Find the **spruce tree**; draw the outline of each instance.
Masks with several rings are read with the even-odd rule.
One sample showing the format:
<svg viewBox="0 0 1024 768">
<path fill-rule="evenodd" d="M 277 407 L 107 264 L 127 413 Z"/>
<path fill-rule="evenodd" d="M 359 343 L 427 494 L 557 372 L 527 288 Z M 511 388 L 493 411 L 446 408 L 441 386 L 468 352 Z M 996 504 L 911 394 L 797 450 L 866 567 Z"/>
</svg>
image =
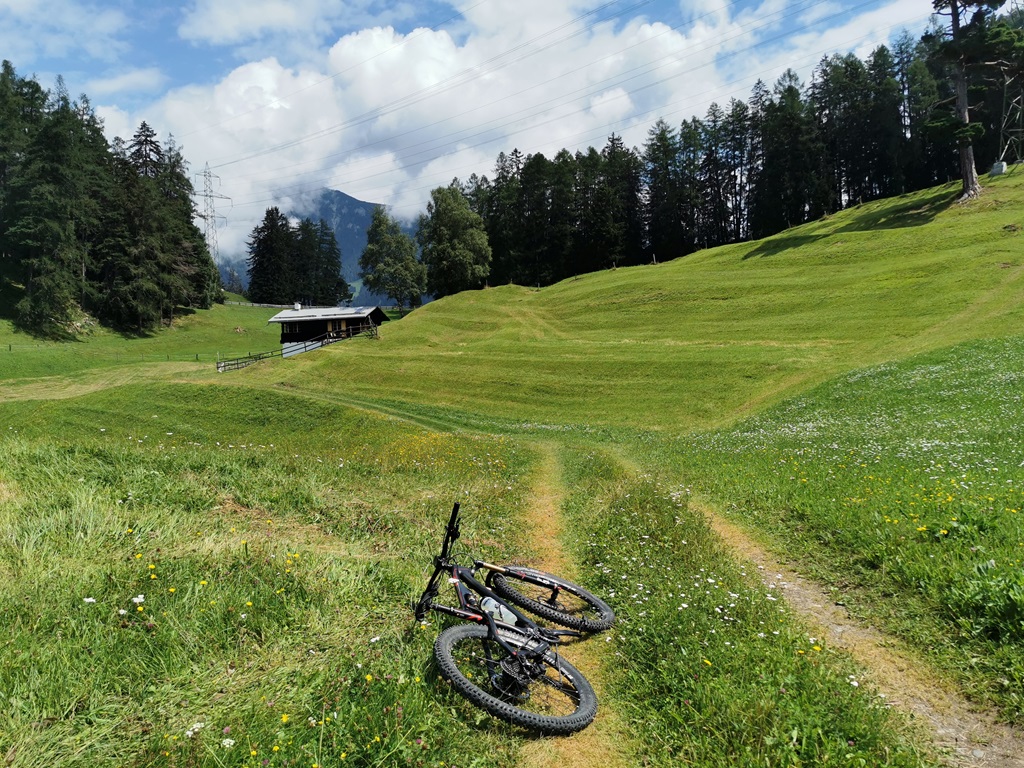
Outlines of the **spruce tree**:
<svg viewBox="0 0 1024 768">
<path fill-rule="evenodd" d="M 676 131 L 660 118 L 649 131 L 643 154 L 644 169 L 645 201 L 645 219 L 648 253 L 652 259 L 668 260 L 683 254 L 684 237 L 679 212 L 681 195 L 679 165 L 680 147 Z"/>
<path fill-rule="evenodd" d="M 294 243 L 294 237 L 287 219 L 276 206 L 266 210 L 263 220 L 252 231 L 248 244 L 247 273 L 249 278 L 248 299 L 255 303 L 281 304 L 296 301 L 291 274 L 290 253 Z"/>
<path fill-rule="evenodd" d="M 342 275 L 342 254 L 334 231 L 324 219 L 320 219 L 317 228 L 317 257 L 315 265 L 317 276 L 314 300 L 318 304 L 326 306 L 334 306 L 352 301 L 352 291 Z"/>
<path fill-rule="evenodd" d="M 58 81 L 58 88 L 47 107 L 47 113 L 28 142 L 10 185 L 10 222 L 6 236 L 18 260 L 25 293 L 16 308 L 18 325 L 51 336 L 65 335 L 77 309 L 79 274 L 83 260 L 83 246 L 76 237 L 75 224 L 86 190 L 83 182 L 82 127 L 76 116 L 66 92 Z"/>
<path fill-rule="evenodd" d="M 936 12 L 948 14 L 950 19 L 949 40 L 941 49 L 941 53 L 952 62 L 957 126 L 956 133 L 959 156 L 959 165 L 962 185 L 961 200 L 967 200 L 978 196 L 981 191 L 974 154 L 973 142 L 980 134 L 980 126 L 971 123 L 968 87 L 968 48 L 967 43 L 968 31 L 967 14 L 974 10 L 983 19 L 985 11 L 994 10 L 1003 5 L 1003 0 L 932 0 Z"/>
</svg>

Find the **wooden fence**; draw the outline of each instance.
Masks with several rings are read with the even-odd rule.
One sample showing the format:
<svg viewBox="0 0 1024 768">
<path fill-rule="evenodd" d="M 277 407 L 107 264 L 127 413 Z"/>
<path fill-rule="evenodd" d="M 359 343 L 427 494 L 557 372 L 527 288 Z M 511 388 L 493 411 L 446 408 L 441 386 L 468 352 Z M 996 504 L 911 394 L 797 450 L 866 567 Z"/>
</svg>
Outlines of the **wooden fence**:
<svg viewBox="0 0 1024 768">
<path fill-rule="evenodd" d="M 378 327 L 372 323 L 369 329 L 355 332 L 345 331 L 330 332 L 314 339 L 303 342 L 290 343 L 281 349 L 224 361 L 218 361 L 216 365 L 218 372 L 226 372 L 243 368 L 265 359 L 276 357 L 292 356 L 317 349 L 327 345 L 360 335 L 365 335 L 375 338 L 379 337 Z"/>
</svg>

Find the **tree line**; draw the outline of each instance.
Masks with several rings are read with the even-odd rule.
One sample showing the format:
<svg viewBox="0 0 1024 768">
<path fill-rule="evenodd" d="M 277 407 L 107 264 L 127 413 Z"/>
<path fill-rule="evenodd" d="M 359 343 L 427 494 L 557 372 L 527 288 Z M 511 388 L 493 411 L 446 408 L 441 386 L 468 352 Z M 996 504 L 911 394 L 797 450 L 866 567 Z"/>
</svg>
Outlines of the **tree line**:
<svg viewBox="0 0 1024 768">
<path fill-rule="evenodd" d="M 375 214 L 362 264 L 364 281 L 403 304 L 420 289 L 436 297 L 489 284 L 547 285 L 570 276 L 605 268 L 674 258 L 700 249 L 767 236 L 859 203 L 900 194 L 961 178 L 966 197 L 978 192 L 974 155 L 989 163 L 1001 158 L 1012 99 L 1024 99 L 1024 19 L 1017 15 L 994 16 L 1001 0 L 935 0 L 936 9 L 950 16 L 948 30 L 936 21 L 918 40 L 903 32 L 890 46 L 879 46 L 864 61 L 853 54 L 824 56 L 806 86 L 789 70 L 771 86 L 757 81 L 748 100 L 711 105 L 705 115 L 674 125 L 660 119 L 651 127 L 642 148 L 630 148 L 614 133 L 601 150 L 559 151 L 550 159 L 543 154 L 499 153 L 492 177 L 475 175 L 435 191 L 417 230 L 424 276 L 415 271 L 412 242 L 402 243 L 399 227 L 383 210 Z M 438 220 L 439 216 L 474 222 L 473 236 L 457 235 L 460 230 Z M 1017 111 L 1016 141 L 1024 140 Z"/>
<path fill-rule="evenodd" d="M 282 304 L 296 302 L 308 305 L 332 306 L 352 300 L 352 292 L 341 274 L 341 253 L 333 230 L 322 218 L 317 224 L 307 217 L 293 225 L 277 207 L 268 208 L 263 219 L 253 230 L 248 241 L 247 271 L 249 278 L 247 297 L 255 303 Z"/>
<path fill-rule="evenodd" d="M 17 298 L 12 315 L 18 328 L 48 336 L 73 335 L 85 312 L 114 328 L 140 333 L 171 322 L 179 308 L 208 308 L 219 295 L 219 275 L 200 230 L 194 225 L 193 188 L 181 149 L 171 138 L 164 146 L 144 121 L 129 142 L 105 139 L 101 123 L 85 95 L 72 101 L 60 77 L 53 91 L 44 90 L 34 79 L 19 77 L 11 63 L 5 60 L 0 71 L 0 281 L 13 286 Z"/>
</svg>

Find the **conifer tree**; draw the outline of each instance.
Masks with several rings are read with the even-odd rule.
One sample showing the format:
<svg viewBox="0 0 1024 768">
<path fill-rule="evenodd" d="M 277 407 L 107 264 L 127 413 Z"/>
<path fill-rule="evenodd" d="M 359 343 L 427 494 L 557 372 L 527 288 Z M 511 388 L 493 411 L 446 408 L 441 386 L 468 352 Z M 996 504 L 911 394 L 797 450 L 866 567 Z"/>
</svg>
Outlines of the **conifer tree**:
<svg viewBox="0 0 1024 768">
<path fill-rule="evenodd" d="M 249 278 L 248 297 L 251 302 L 273 304 L 290 303 L 296 300 L 291 272 L 290 255 L 294 239 L 288 220 L 276 206 L 266 210 L 263 220 L 254 229 L 248 242 L 247 274 Z"/>
<path fill-rule="evenodd" d="M 317 226 L 318 244 L 315 266 L 317 277 L 314 302 L 324 306 L 334 306 L 352 301 L 352 291 L 342 275 L 342 254 L 333 229 L 321 218 Z"/>
<path fill-rule="evenodd" d="M 985 11 L 998 9 L 1004 0 L 933 0 L 934 9 L 940 13 L 947 13 L 950 19 L 950 39 L 941 49 L 941 53 L 952 62 L 955 97 L 957 127 L 956 132 L 962 188 L 961 201 L 976 197 L 981 191 L 974 154 L 973 142 L 981 135 L 981 125 L 971 123 L 968 87 L 968 72 L 967 39 L 969 35 L 967 14 L 973 10 L 982 24 Z"/>
</svg>

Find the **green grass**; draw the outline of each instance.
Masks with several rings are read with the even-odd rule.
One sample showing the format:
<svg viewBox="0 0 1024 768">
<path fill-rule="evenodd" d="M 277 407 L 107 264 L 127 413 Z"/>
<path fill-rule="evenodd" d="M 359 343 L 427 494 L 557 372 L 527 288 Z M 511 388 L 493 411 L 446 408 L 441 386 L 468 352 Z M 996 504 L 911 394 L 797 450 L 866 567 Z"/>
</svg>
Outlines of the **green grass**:
<svg viewBox="0 0 1024 768">
<path fill-rule="evenodd" d="M 0 382 L 43 377 L 65 376 L 71 373 L 146 363 L 193 363 L 198 370 L 213 370 L 217 361 L 280 348 L 279 329 L 266 323 L 278 310 L 246 306 L 216 305 L 210 310 L 200 310 L 177 317 L 172 326 L 144 338 L 121 335 L 94 324 L 86 325 L 75 342 L 44 341 L 15 330 L 10 320 L 0 319 Z"/>
<path fill-rule="evenodd" d="M 703 517 L 687 509 L 688 488 L 656 482 L 653 478 L 608 482 L 614 474 L 600 454 L 577 454 L 569 461 L 575 492 L 566 510 L 576 532 L 575 549 L 589 585 L 610 600 L 619 618 L 609 643 L 606 667 L 614 678 L 613 692 L 629 715 L 631 728 L 643 734 L 634 764 L 723 766 L 746 765 L 920 765 L 927 760 L 876 693 L 861 687 L 860 674 L 841 654 L 834 653 L 822 639 L 808 635 L 788 612 L 778 593 L 729 559 Z"/>
<path fill-rule="evenodd" d="M 1024 286 L 1020 231 L 1004 229 L 1019 224 L 1024 200 L 1024 175 L 994 180 L 980 203 L 969 208 L 943 206 L 956 195 L 952 186 L 890 202 L 866 205 L 763 241 L 700 252 L 672 262 L 591 274 L 538 291 L 512 286 L 465 293 L 430 304 L 383 328 L 380 343 L 344 344 L 287 365 L 270 364 L 242 373 L 247 380 L 290 383 L 302 388 L 336 392 L 335 378 L 343 371 L 345 395 L 388 398 L 525 422 L 602 424 L 676 431 L 726 424 L 847 370 L 974 338 L 993 337 L 1024 330 Z M 880 219 L 888 223 L 884 230 L 871 230 Z"/>
<path fill-rule="evenodd" d="M 0 323 L 0 429 L 0 616 L 12 630 L 0 653 L 0 754 L 16 747 L 13 765 L 272 765 L 350 762 L 359 765 L 512 765 L 523 736 L 478 715 L 435 679 L 428 658 L 437 627 L 415 630 L 406 605 L 420 586 L 452 498 L 466 499 L 468 543 L 490 560 L 528 557 L 535 546 L 524 518 L 539 460 L 532 441 L 561 444 L 567 547 L 581 579 L 613 601 L 624 625 L 604 643 L 610 705 L 635 727 L 621 748 L 637 762 L 766 765 L 853 763 L 915 765 L 928 759 L 891 710 L 883 709 L 849 661 L 814 639 L 717 545 L 702 521 L 686 511 L 684 490 L 690 487 L 741 518 L 848 596 L 855 610 L 908 639 L 934 667 L 1020 723 L 1019 601 L 1019 468 L 1014 377 L 1024 361 L 1024 269 L 1019 256 L 1024 177 L 1012 175 L 990 182 L 979 204 L 952 207 L 953 186 L 862 206 L 764 241 L 706 251 L 672 262 L 587 275 L 537 292 L 512 286 L 450 296 L 384 326 L 380 340 L 356 339 L 317 352 L 217 376 L 212 360 L 276 347 L 269 310 L 226 306 L 180 318 L 172 328 L 139 340 L 95 330 L 72 345 L 34 344 Z M 644 573 L 626 594 L 615 580 Z M 953 501 L 937 493 L 961 482 Z"/>
<path fill-rule="evenodd" d="M 14 765 L 255 765 L 338 764 L 375 765 L 512 765 L 523 736 L 471 709 L 437 679 L 429 660 L 438 622 L 416 626 L 407 606 L 422 585 L 450 500 L 466 500 L 466 546 L 491 561 L 528 557 L 534 545 L 522 518 L 536 455 L 518 440 L 432 431 L 383 416 L 284 393 L 223 386 L 179 385 L 119 387 L 72 399 L 0 404 L 4 466 L 0 469 L 1 615 L 10 633 L 0 652 L 0 687 L 8 707 L 0 747 L 29 756 Z M 765 602 L 760 609 L 785 640 L 756 638 L 753 617 L 741 627 L 722 624 L 711 602 L 694 601 L 696 624 L 681 627 L 664 620 L 674 596 L 656 590 L 660 610 L 647 619 L 613 580 L 624 566 L 722 574 L 731 589 L 758 591 L 714 544 L 705 524 L 687 514 L 688 528 L 678 530 L 664 512 L 685 514 L 685 500 L 661 494 L 585 453 L 569 451 L 565 481 L 574 489 L 565 511 L 584 536 L 570 543 L 590 584 L 613 599 L 623 621 L 604 647 L 609 674 L 623 673 L 619 659 L 630 658 L 629 673 L 611 693 L 659 738 L 638 737 L 623 750 L 654 763 L 683 756 L 710 765 L 769 759 L 837 760 L 847 755 L 891 754 L 893 765 L 918 765 L 913 747 L 870 692 L 850 687 L 848 664 L 826 653 L 808 665 L 796 657 L 800 626 Z M 660 698 L 667 679 L 695 665 L 698 671 L 688 717 L 670 716 L 676 699 Z M 635 563 L 642 536 L 689 537 L 693 556 L 678 561 L 670 544 L 657 558 Z M 791 706 L 764 713 L 765 699 L 782 678 L 798 693 Z M 718 626 L 718 651 L 688 658 L 684 638 L 700 637 Z M 770 678 L 740 672 L 754 660 L 781 666 Z M 763 720 L 737 719 L 744 702 L 756 704 Z M 720 679 L 698 666 L 713 654 Z M 788 734 L 806 725 L 812 729 L 800 745 Z M 822 722 L 803 722 L 804 714 L 829 711 Z M 591 548 L 596 540 L 613 544 L 604 551 Z"/>
<path fill-rule="evenodd" d="M 451 499 L 469 496 L 469 509 L 488 509 L 488 518 L 468 519 L 467 532 L 488 540 L 481 551 L 496 560 L 511 555 L 518 535 L 515 525 L 525 456 L 506 440 L 437 434 L 381 417 L 280 395 L 207 387 L 166 386 L 116 389 L 73 400 L 1 406 L 3 467 L 0 471 L 0 615 L 8 632 L 0 653 L 0 695 L 5 703 L 0 748 L 17 765 L 254 765 L 267 758 L 275 765 L 338 764 L 341 753 L 354 765 L 509 764 L 517 739 L 504 728 L 475 728 L 476 714 L 437 682 L 428 664 L 433 633 L 416 629 L 407 606 L 422 581 Z M 463 760 L 478 751 L 487 758 Z"/>
<path fill-rule="evenodd" d="M 664 447 L 663 460 L 723 507 L 773 538 L 777 547 L 800 559 L 821 579 L 845 591 L 857 588 L 859 596 L 846 599 L 857 611 L 886 624 L 981 699 L 997 705 L 1008 719 L 1024 722 L 1024 444 L 1021 439 L 1021 371 L 1024 367 L 1024 337 L 970 343 L 849 374 L 726 431 L 689 436 Z"/>
</svg>

